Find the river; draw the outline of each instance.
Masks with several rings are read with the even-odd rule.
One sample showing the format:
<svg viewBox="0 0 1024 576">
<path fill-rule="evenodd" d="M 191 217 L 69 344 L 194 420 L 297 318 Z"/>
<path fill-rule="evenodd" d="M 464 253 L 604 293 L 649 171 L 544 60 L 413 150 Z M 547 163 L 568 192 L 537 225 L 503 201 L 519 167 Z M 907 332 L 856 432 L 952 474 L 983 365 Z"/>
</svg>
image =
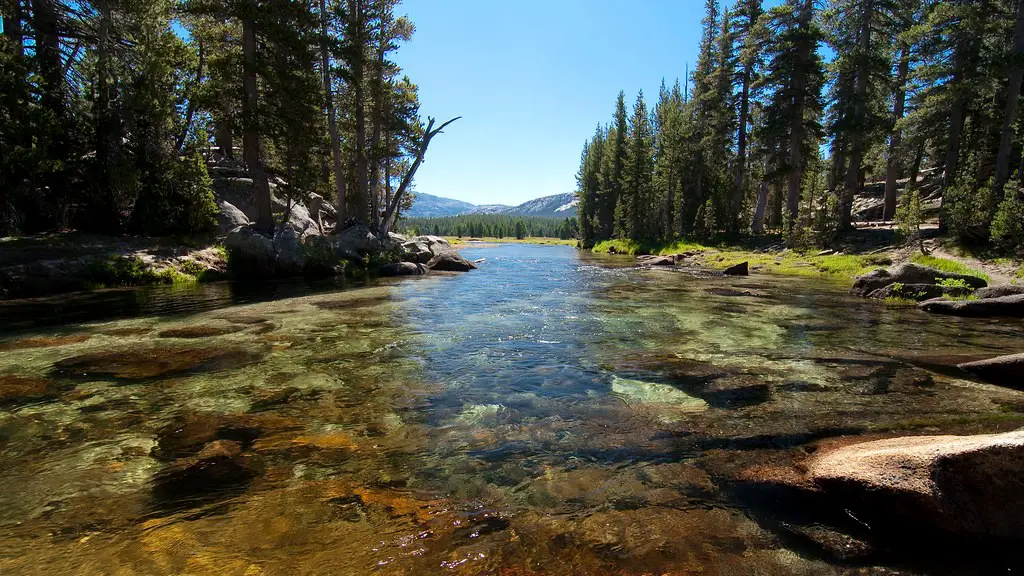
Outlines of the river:
<svg viewBox="0 0 1024 576">
<path fill-rule="evenodd" d="M 996 548 L 980 559 L 940 543 L 905 553 L 883 547 L 851 560 L 820 541 L 839 538 L 804 506 L 747 482 L 759 470 L 791 464 L 821 440 L 860 435 L 997 432 L 1024 426 L 1024 393 L 961 380 L 947 367 L 957 360 L 1018 352 L 1024 322 L 935 317 L 845 295 L 848 286 L 817 280 L 764 276 L 733 278 L 634 269 L 629 259 L 597 256 L 558 246 L 502 245 L 463 249 L 467 259 L 486 259 L 478 271 L 347 286 L 288 283 L 249 288 L 229 285 L 112 291 L 0 305 L 0 574 L 263 574 L 565 574 L 986 574 L 1015 568 Z"/>
</svg>

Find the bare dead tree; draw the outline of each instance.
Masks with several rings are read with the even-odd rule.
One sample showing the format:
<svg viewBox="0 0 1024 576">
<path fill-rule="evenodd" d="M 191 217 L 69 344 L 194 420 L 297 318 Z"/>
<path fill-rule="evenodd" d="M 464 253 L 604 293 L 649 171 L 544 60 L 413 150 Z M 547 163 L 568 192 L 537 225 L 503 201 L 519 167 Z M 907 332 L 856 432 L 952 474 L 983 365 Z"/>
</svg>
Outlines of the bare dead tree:
<svg viewBox="0 0 1024 576">
<path fill-rule="evenodd" d="M 382 220 L 379 232 L 382 239 L 391 231 L 398 214 L 398 210 L 417 171 L 424 159 L 431 140 L 440 133 L 448 126 L 462 117 L 457 117 L 441 124 L 438 128 L 434 128 L 435 119 L 430 117 L 423 137 L 419 143 L 414 161 L 407 171 L 393 197 Z"/>
</svg>

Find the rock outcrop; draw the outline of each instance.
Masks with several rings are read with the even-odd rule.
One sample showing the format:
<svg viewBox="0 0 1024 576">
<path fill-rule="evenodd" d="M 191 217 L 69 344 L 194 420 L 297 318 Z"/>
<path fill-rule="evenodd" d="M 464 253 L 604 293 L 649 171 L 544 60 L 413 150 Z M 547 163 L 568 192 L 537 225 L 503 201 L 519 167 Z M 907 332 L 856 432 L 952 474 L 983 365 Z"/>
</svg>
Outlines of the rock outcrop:
<svg viewBox="0 0 1024 576">
<path fill-rule="evenodd" d="M 410 262 L 399 262 L 395 263 L 390 263 L 383 266 L 378 270 L 379 275 L 387 277 L 409 276 L 424 275 L 428 273 L 430 269 L 423 264 Z"/>
<path fill-rule="evenodd" d="M 1004 356 L 975 362 L 960 364 L 958 368 L 994 384 L 1020 389 L 1024 389 L 1024 353 Z"/>
<path fill-rule="evenodd" d="M 980 289 L 974 292 L 974 296 L 979 299 L 988 299 L 1019 295 L 1024 294 L 1024 285 L 1003 285 L 999 286 L 993 286 Z"/>
<path fill-rule="evenodd" d="M 932 313 L 963 317 L 979 318 L 996 317 L 1003 317 L 1024 318 L 1024 294 L 1018 295 L 983 299 L 954 301 L 939 299 L 928 300 L 919 305 L 919 309 Z"/>
<path fill-rule="evenodd" d="M 852 295 L 864 297 L 870 297 L 879 290 L 896 283 L 907 285 L 935 285 L 944 280 L 959 280 L 972 289 L 986 288 L 987 282 L 980 278 L 968 275 L 944 272 L 936 269 L 912 263 L 905 263 L 895 267 L 890 270 L 878 269 L 857 278 L 851 290 Z"/>
<path fill-rule="evenodd" d="M 723 272 L 723 274 L 729 276 L 749 276 L 749 266 L 748 262 L 744 262 L 727 268 Z"/>
<path fill-rule="evenodd" d="M 808 478 L 857 518 L 875 528 L 893 533 L 909 530 L 938 528 L 953 533 L 1012 539 L 1024 539 L 1024 430 L 1006 434 L 967 436 L 904 437 L 856 444 L 829 451 L 811 460 L 808 467 Z"/>
<path fill-rule="evenodd" d="M 972 292 L 970 288 L 942 286 L 937 284 L 908 284 L 894 283 L 872 292 L 867 297 L 874 299 L 898 298 L 907 300 L 922 301 L 945 297 L 958 298 L 970 295 Z"/>
</svg>

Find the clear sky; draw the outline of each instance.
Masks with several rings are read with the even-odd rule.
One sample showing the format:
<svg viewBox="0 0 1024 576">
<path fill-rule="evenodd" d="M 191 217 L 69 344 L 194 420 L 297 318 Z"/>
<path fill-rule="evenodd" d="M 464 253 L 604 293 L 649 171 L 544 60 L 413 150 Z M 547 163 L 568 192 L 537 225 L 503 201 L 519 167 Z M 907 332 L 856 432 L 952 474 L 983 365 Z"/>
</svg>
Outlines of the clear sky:
<svg viewBox="0 0 1024 576">
<path fill-rule="evenodd" d="M 518 204 L 534 198 L 573 191 L 582 147 L 598 123 L 610 120 L 618 90 L 625 90 L 630 110 L 640 88 L 651 106 L 663 77 L 670 84 L 696 62 L 704 1 L 700 0 L 520 0 L 511 3 L 488 0 L 405 0 L 397 12 L 407 14 L 418 28 L 413 39 L 398 52 L 396 59 L 420 89 L 421 114 L 444 120 L 456 116 L 464 117 L 435 139 L 417 176 L 417 191 L 479 204 Z"/>
</svg>

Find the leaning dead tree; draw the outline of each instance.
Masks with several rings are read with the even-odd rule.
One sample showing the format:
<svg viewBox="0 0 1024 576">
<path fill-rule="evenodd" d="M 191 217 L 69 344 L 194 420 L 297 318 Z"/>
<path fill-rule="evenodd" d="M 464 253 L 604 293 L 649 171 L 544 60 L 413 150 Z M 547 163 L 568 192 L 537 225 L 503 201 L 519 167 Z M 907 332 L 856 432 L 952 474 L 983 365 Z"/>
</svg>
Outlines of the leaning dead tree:
<svg viewBox="0 0 1024 576">
<path fill-rule="evenodd" d="M 462 117 L 457 117 L 441 124 L 438 128 L 434 128 L 435 118 L 428 118 L 428 124 L 416 152 L 415 158 L 402 180 L 389 205 L 380 225 L 380 237 L 384 238 L 391 231 L 397 217 L 399 208 L 416 173 L 423 161 L 430 143 L 435 136 L 442 133 L 445 128 Z"/>
</svg>

